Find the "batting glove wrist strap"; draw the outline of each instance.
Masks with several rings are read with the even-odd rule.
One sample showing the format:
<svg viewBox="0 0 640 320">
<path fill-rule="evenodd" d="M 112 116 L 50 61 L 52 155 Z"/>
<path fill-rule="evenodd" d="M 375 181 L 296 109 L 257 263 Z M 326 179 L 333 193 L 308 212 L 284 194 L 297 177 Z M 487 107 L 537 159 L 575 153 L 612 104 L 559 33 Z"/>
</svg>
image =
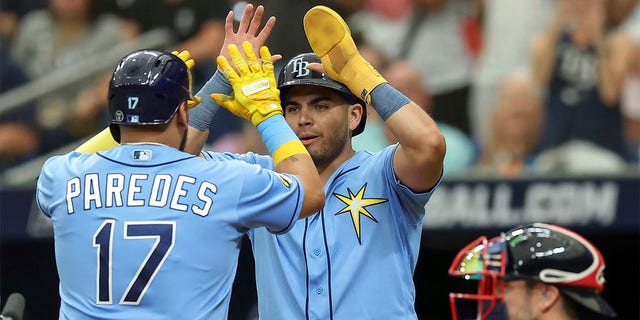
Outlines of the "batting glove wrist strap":
<svg viewBox="0 0 640 320">
<path fill-rule="evenodd" d="M 261 63 L 256 57 L 250 42 L 244 41 L 242 46 L 246 59 L 242 56 L 238 48 L 232 43 L 228 48 L 235 70 L 223 55 L 218 56 L 217 61 L 219 67 L 229 81 L 233 89 L 233 96 L 221 94 L 211 94 L 211 98 L 236 115 L 250 121 L 256 126 L 266 119 L 278 114 L 282 114 L 282 109 L 280 103 L 279 91 L 276 85 L 274 69 L 270 52 L 265 45 L 260 48 Z"/>
<path fill-rule="evenodd" d="M 308 152 L 291 129 L 282 115 L 275 115 L 265 120 L 258 125 L 257 128 L 269 152 L 272 156 L 276 165 L 286 158 L 296 154 L 308 154 Z"/>
<path fill-rule="evenodd" d="M 351 35 L 350 30 L 344 20 L 333 10 L 324 6 L 315 6 L 304 15 L 304 27 L 307 38 L 311 47 L 321 60 L 325 73 L 331 78 L 346 85 L 354 94 L 369 104 L 371 103 L 371 92 L 379 85 L 387 82 L 359 53 Z"/>
</svg>

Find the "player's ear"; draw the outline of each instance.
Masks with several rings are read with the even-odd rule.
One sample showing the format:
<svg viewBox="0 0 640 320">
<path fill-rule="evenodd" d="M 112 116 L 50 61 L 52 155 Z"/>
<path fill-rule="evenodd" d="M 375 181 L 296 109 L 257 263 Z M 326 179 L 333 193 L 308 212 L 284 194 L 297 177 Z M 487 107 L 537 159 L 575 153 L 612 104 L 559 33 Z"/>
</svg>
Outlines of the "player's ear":
<svg viewBox="0 0 640 320">
<path fill-rule="evenodd" d="M 187 101 L 183 101 L 185 102 L 182 102 L 176 113 L 175 117 L 177 122 L 180 127 L 188 127 L 188 106 Z"/>
<path fill-rule="evenodd" d="M 365 107 L 358 103 L 356 103 L 349 106 L 349 128 L 352 132 L 353 131 L 357 128 L 360 123 L 360 119 L 364 116 L 364 111 L 363 108 Z"/>
<path fill-rule="evenodd" d="M 560 291 L 556 286 L 552 285 L 540 284 L 541 285 L 539 289 L 541 297 L 540 302 L 540 306 L 545 312 L 552 308 L 553 306 L 557 304 L 560 297 Z"/>
</svg>

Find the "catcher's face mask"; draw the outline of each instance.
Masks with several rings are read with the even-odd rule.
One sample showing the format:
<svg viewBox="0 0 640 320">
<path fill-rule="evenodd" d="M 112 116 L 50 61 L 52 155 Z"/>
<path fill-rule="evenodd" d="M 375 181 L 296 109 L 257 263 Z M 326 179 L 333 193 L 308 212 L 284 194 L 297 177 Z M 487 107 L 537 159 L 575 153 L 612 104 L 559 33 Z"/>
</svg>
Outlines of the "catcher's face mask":
<svg viewBox="0 0 640 320">
<path fill-rule="evenodd" d="M 477 289 L 475 293 L 450 293 L 449 298 L 453 320 L 464 319 L 486 320 L 491 319 L 506 319 L 504 306 L 502 302 L 502 294 L 504 286 L 502 278 L 505 274 L 506 262 L 506 246 L 502 236 L 489 240 L 484 235 L 469 244 L 458 253 L 448 271 L 451 276 L 461 277 L 467 280 L 477 280 Z"/>
<path fill-rule="evenodd" d="M 583 237 L 576 233 L 560 226 L 542 223 L 535 223 L 516 227 L 490 240 L 485 237 L 480 237 L 459 252 L 449 270 L 449 275 L 477 281 L 476 293 L 450 293 L 450 302 L 454 319 L 496 319 L 496 312 L 502 308 L 504 281 L 520 280 L 533 280 L 558 286 L 562 292 L 592 314 L 589 319 L 596 316 L 615 317 L 615 312 L 601 296 L 605 281 L 603 273 L 605 266 L 603 256 L 596 247 Z M 466 307 L 461 307 L 462 302 L 466 302 Z M 476 314 L 469 318 L 466 314 Z M 476 281 L 468 281 L 475 285 Z"/>
</svg>

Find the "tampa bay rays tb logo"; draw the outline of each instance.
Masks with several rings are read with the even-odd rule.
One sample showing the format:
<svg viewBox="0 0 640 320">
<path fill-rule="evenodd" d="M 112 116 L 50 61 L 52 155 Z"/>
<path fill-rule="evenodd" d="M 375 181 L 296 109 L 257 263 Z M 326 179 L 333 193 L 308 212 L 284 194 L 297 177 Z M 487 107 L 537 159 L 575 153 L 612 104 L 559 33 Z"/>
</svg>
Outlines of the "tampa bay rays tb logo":
<svg viewBox="0 0 640 320">
<path fill-rule="evenodd" d="M 334 215 L 336 216 L 344 213 L 349 212 L 358 241 L 361 245 L 361 222 L 360 215 L 363 215 L 377 223 L 378 223 L 377 219 L 365 208 L 369 206 L 387 202 L 387 199 L 379 198 L 364 198 L 364 194 L 366 189 L 367 184 L 365 183 L 355 195 L 352 192 L 348 187 L 347 190 L 350 195 L 346 196 L 337 193 L 333 193 L 336 197 L 346 204 L 344 208 Z"/>
<path fill-rule="evenodd" d="M 293 65 L 292 74 L 297 78 L 304 77 L 310 74 L 311 70 L 310 70 L 306 68 L 309 63 L 301 58 L 296 58 L 291 61 L 292 65 Z"/>
</svg>

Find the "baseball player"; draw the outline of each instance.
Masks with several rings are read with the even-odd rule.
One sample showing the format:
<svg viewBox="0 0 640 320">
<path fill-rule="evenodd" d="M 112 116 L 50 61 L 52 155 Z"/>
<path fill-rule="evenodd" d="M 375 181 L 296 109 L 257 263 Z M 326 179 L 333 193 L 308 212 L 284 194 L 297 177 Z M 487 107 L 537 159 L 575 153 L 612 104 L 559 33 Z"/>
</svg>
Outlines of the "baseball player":
<svg viewBox="0 0 640 320">
<path fill-rule="evenodd" d="M 388 84 L 358 52 L 346 24 L 338 14 L 325 6 L 316 6 L 307 13 L 304 20 L 305 31 L 315 54 L 302 54 L 291 59 L 280 74 L 278 81 L 285 118 L 310 153 L 324 183 L 325 201 L 324 209 L 303 220 L 299 220 L 287 234 L 272 236 L 265 227 L 249 231 L 255 259 L 260 319 L 416 319 L 413 274 L 418 255 L 424 215 L 424 206 L 438 185 L 442 176 L 445 142 L 436 124 L 420 107 Z M 366 103 L 371 103 L 400 142 L 377 153 L 353 152 L 350 138 L 364 131 L 366 116 Z M 192 110 L 189 121 L 190 133 L 187 148 L 199 153 L 217 106 L 211 106 L 212 100 L 205 99 L 202 105 Z M 220 104 L 229 107 L 226 96 L 233 90 L 220 71 L 216 73 L 197 95 L 209 95 Z M 201 152 L 209 160 L 239 159 L 268 168 L 274 167 L 271 158 L 250 153 L 242 155 Z M 227 19 L 226 45 L 242 38 L 257 39 L 254 24 L 245 19 L 246 11 L 237 33 L 229 32 L 233 28 Z M 264 140 L 268 141 L 268 133 L 257 126 Z"/>
<path fill-rule="evenodd" d="M 450 275 L 478 281 L 478 290 L 473 293 L 450 293 L 450 302 L 453 319 L 503 319 L 518 320 L 529 319 L 552 320 L 587 319 L 603 319 L 613 318 L 617 315 L 600 294 L 604 288 L 605 280 L 604 276 L 605 262 L 599 250 L 585 238 L 570 230 L 556 225 L 541 223 L 533 223 L 513 228 L 492 239 L 482 236 L 469 244 L 458 253 L 449 270 Z M 472 315 L 465 313 L 465 306 L 474 311 Z M 473 302 L 472 306 L 464 302 Z"/>
<path fill-rule="evenodd" d="M 266 47 L 260 48 L 261 62 L 256 57 L 250 44 L 243 48 L 246 61 L 236 47 L 230 48 L 234 66 L 225 61 L 221 67 L 236 90 L 225 105 L 271 132 L 274 163 L 279 173 L 240 161 L 211 161 L 183 152 L 188 124 L 188 109 L 198 102 L 191 92 L 190 68 L 195 64 L 186 51 L 176 55 L 156 50 L 141 50 L 130 53 L 119 62 L 113 73 L 109 88 L 108 105 L 113 139 L 121 145 L 103 152 L 84 154 L 76 151 L 49 159 L 43 166 L 38 180 L 36 196 L 39 207 L 53 221 L 56 259 L 60 281 L 60 319 L 227 319 L 231 291 L 236 271 L 241 238 L 251 228 L 263 227 L 275 234 L 288 232 L 297 218 L 303 218 L 321 209 L 324 199 L 320 179 L 310 156 L 283 118 L 270 53 Z"/>
<path fill-rule="evenodd" d="M 417 319 L 414 307 L 415 293 L 413 274 L 419 250 L 425 205 L 441 179 L 445 149 L 444 139 L 432 119 L 418 106 L 388 84 L 358 53 L 345 23 L 334 11 L 319 5 L 308 12 L 304 20 L 305 31 L 315 53 L 302 54 L 290 60 L 279 75 L 278 82 L 286 120 L 310 152 L 323 181 L 326 198 L 324 209 L 305 219 L 298 221 L 289 233 L 275 236 L 260 228 L 249 231 L 255 259 L 260 319 Z M 365 126 L 366 103 L 371 103 L 400 141 L 378 153 L 354 152 L 351 145 L 351 137 L 362 132 Z M 239 158 L 269 167 L 270 159 L 244 155 Z M 224 106 L 219 93 L 211 96 Z M 202 111 L 189 124 L 196 126 Z M 209 154 L 213 159 L 230 155 Z M 205 124 L 198 129 L 207 130 Z"/>
</svg>

